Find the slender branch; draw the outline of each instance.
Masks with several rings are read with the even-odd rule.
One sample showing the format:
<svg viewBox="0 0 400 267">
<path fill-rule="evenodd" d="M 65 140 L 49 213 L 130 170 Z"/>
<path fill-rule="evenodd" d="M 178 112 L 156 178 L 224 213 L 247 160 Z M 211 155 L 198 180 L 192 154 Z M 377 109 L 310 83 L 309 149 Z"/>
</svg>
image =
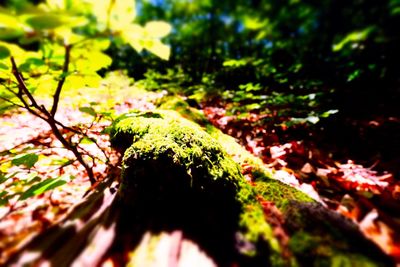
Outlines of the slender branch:
<svg viewBox="0 0 400 267">
<path fill-rule="evenodd" d="M 47 118 L 46 122 L 48 123 L 51 128 L 53 133 L 56 137 L 62 144 L 62 145 L 73 153 L 77 160 L 85 169 L 88 175 L 91 184 L 94 184 L 96 181 L 94 177 L 93 171 L 91 167 L 86 163 L 78 149 L 78 147 L 74 144 L 67 141 L 64 137 L 60 131 L 57 126 L 57 124 L 53 116 L 46 110 L 43 111 L 47 114 Z"/>
<path fill-rule="evenodd" d="M 54 120 L 56 124 L 64 129 L 74 133 L 77 134 L 81 134 L 79 135 L 85 134 L 79 130 L 77 130 L 71 127 L 67 126 L 60 122 L 56 120 Z"/>
<path fill-rule="evenodd" d="M 23 107 L 29 107 L 28 103 L 26 101 L 23 96 L 23 93 L 20 87 L 17 82 L 17 87 L 19 88 L 18 92 L 16 92 L 10 88 L 8 87 L 10 86 L 4 86 L 4 88 L 16 97 L 23 103 Z"/>
<path fill-rule="evenodd" d="M 64 129 L 68 129 L 63 124 L 55 120 L 55 113 L 56 113 L 60 95 L 62 87 L 65 81 L 65 77 L 68 70 L 69 61 L 70 53 L 71 46 L 66 45 L 65 47 L 66 51 L 62 77 L 61 78 L 58 83 L 55 94 L 53 100 L 53 104 L 52 108 L 50 112 L 43 106 L 39 105 L 34 98 L 27 88 L 21 74 L 20 73 L 13 57 L 11 57 L 12 68 L 12 72 L 16 79 L 19 91 L 16 95 L 21 101 L 26 109 L 31 113 L 47 122 L 56 138 L 60 141 L 65 148 L 71 151 L 74 155 L 76 159 L 85 169 L 88 175 L 90 181 L 93 186 L 97 182 L 94 176 L 93 169 L 85 161 L 82 154 L 81 154 L 77 145 L 73 143 L 68 141 L 63 135 L 57 125 L 60 125 Z M 28 97 L 31 103 L 30 107 L 23 97 L 24 93 Z"/>
<path fill-rule="evenodd" d="M 71 45 L 65 45 L 65 55 L 63 67 L 61 77 L 57 85 L 57 87 L 55 93 L 53 97 L 53 103 L 50 114 L 51 114 L 52 117 L 54 117 L 56 113 L 60 97 L 62 87 L 63 87 L 68 72 L 70 60 L 70 57 Z"/>
<path fill-rule="evenodd" d="M 31 101 L 31 105 L 38 109 L 42 111 L 41 107 L 39 106 L 31 93 L 29 92 L 21 74 L 18 70 L 15 60 L 13 56 L 11 56 L 10 59 L 11 59 L 12 69 L 12 73 L 17 80 L 19 90 L 25 94 L 29 99 Z M 22 98 L 22 96 L 19 97 Z"/>
</svg>

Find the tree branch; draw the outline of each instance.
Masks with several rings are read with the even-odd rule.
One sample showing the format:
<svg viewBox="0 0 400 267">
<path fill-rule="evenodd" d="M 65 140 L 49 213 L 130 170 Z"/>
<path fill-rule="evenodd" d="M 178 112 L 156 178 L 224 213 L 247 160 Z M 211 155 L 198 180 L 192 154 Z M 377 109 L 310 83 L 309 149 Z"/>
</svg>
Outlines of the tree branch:
<svg viewBox="0 0 400 267">
<path fill-rule="evenodd" d="M 18 70 L 15 60 L 13 56 L 11 56 L 10 59 L 11 59 L 12 69 L 12 73 L 16 79 L 18 83 L 18 87 L 20 91 L 24 93 L 29 99 L 31 103 L 31 105 L 41 111 L 42 111 L 42 109 L 37 103 L 32 94 L 29 92 L 21 74 Z M 23 99 L 21 94 L 19 97 Z"/>
<path fill-rule="evenodd" d="M 55 94 L 53 98 L 53 104 L 52 108 L 50 112 L 43 106 L 39 105 L 34 98 L 27 88 L 21 74 L 18 70 L 16 63 L 13 57 L 11 57 L 12 68 L 12 72 L 16 79 L 19 90 L 19 92 L 17 93 L 10 89 L 21 101 L 26 109 L 32 114 L 42 119 L 47 122 L 56 138 L 60 141 L 65 148 L 69 150 L 73 153 L 77 160 L 85 169 L 88 175 L 90 181 L 93 186 L 96 182 L 92 168 L 85 161 L 82 154 L 80 153 L 79 148 L 75 143 L 69 141 L 65 138 L 60 130 L 57 126 L 58 125 L 64 129 L 71 130 L 76 133 L 76 131 L 69 127 L 64 126 L 62 123 L 55 120 L 55 114 L 57 110 L 61 90 L 65 81 L 66 74 L 68 71 L 71 45 L 66 45 L 65 47 L 66 51 L 62 77 L 61 78 L 58 83 Z M 32 105 L 29 105 L 23 97 L 25 94 L 29 99 Z M 78 134 L 82 134 L 82 132 Z"/>
<path fill-rule="evenodd" d="M 65 55 L 63 67 L 61 77 L 57 85 L 57 87 L 55 93 L 53 97 L 53 103 L 52 108 L 50 114 L 54 117 L 56 113 L 60 97 L 62 87 L 63 87 L 68 72 L 70 60 L 70 57 L 71 45 L 65 45 Z"/>
</svg>

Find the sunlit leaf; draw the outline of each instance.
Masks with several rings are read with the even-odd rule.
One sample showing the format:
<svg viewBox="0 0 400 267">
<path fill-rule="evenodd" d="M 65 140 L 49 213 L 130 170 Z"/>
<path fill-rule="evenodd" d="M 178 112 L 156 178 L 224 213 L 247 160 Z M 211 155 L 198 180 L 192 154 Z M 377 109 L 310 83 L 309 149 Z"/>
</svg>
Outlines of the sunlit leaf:
<svg viewBox="0 0 400 267">
<path fill-rule="evenodd" d="M 57 81 L 56 81 L 54 76 L 49 74 L 44 74 L 46 75 L 40 75 L 40 77 L 35 81 L 36 83 L 36 88 L 37 88 L 39 92 L 44 94 L 52 92 L 56 87 L 57 85 Z M 33 80 L 32 83 L 34 83 Z"/>
<path fill-rule="evenodd" d="M 246 110 L 256 110 L 261 108 L 261 105 L 257 103 L 252 103 L 254 104 L 249 104 L 245 106 Z"/>
<path fill-rule="evenodd" d="M 85 75 L 85 86 L 95 88 L 99 87 L 101 83 L 102 79 L 103 78 L 96 73 L 95 73 L 91 75 Z"/>
<path fill-rule="evenodd" d="M 24 154 L 16 156 L 12 161 L 12 164 L 17 166 L 22 165 L 24 165 L 29 168 L 33 167 L 36 162 L 37 162 L 39 158 L 37 154 L 31 153 L 27 154 Z"/>
<path fill-rule="evenodd" d="M 162 21 L 151 21 L 146 24 L 144 28 L 147 33 L 152 37 L 156 38 L 160 38 L 164 37 L 170 33 L 172 29 L 170 24 L 167 23 Z"/>
<path fill-rule="evenodd" d="M 159 40 L 153 40 L 153 41 L 148 43 L 143 47 L 162 59 L 167 60 L 169 59 L 170 55 L 170 47 L 164 44 Z"/>
<path fill-rule="evenodd" d="M 64 23 L 62 17 L 58 15 L 54 14 L 40 14 L 36 15 L 31 15 L 26 17 L 26 23 L 27 23 L 35 29 L 43 30 L 44 29 L 52 29 L 63 25 Z"/>
<path fill-rule="evenodd" d="M 61 176 L 57 178 L 50 178 L 38 183 L 31 186 L 28 190 L 21 194 L 19 200 L 24 200 L 31 197 L 39 195 L 47 191 L 63 185 L 67 183 L 70 179 L 69 176 Z"/>
<path fill-rule="evenodd" d="M 9 66 L 1 62 L 0 63 L 0 69 L 7 70 L 11 69 L 10 68 Z"/>
<path fill-rule="evenodd" d="M 19 173 L 20 172 L 14 172 L 10 174 L 7 174 L 0 171 L 0 184 L 1 184 L 9 179 L 14 177 L 15 175 Z"/>
<path fill-rule="evenodd" d="M 87 137 L 85 137 L 81 139 L 80 144 L 91 144 L 95 143 L 95 141 Z"/>
<path fill-rule="evenodd" d="M 141 52 L 143 49 L 143 45 L 141 44 L 141 40 L 142 40 L 145 33 L 144 29 L 140 25 L 134 24 L 132 24 L 125 28 L 125 29 L 121 34 L 121 35 L 125 42 L 126 42 L 132 46 L 137 52 Z"/>
<path fill-rule="evenodd" d="M 333 46 L 332 50 L 336 52 L 339 51 L 349 43 L 364 41 L 375 29 L 375 27 L 367 27 L 366 29 L 359 31 L 352 32 L 347 35 L 339 42 L 333 45 Z"/>
<path fill-rule="evenodd" d="M 249 29 L 250 30 L 258 30 L 266 26 L 267 22 L 266 20 L 262 20 L 256 17 L 246 16 L 244 19 L 244 24 L 245 28 Z"/>
<path fill-rule="evenodd" d="M 110 28 L 113 30 L 121 30 L 125 28 L 127 26 L 132 23 L 136 16 L 136 12 L 135 1 L 130 0 L 112 0 L 111 3 L 109 17 Z"/>
<path fill-rule="evenodd" d="M 9 195 L 9 192 L 5 191 L 1 191 L 0 194 L 0 206 L 3 206 L 8 205 L 9 201 L 13 196 L 14 195 Z"/>
<path fill-rule="evenodd" d="M 2 59 L 6 58 L 10 56 L 10 52 L 8 48 L 4 46 L 0 45 L 0 59 Z"/>
<path fill-rule="evenodd" d="M 35 70 L 36 72 L 37 68 L 38 68 L 45 65 L 45 61 L 40 58 L 29 57 L 23 62 L 19 65 L 19 70 L 23 72 L 30 72 L 31 70 Z M 46 69 L 47 71 L 47 68 Z"/>
<path fill-rule="evenodd" d="M 54 34 L 58 37 L 63 40 L 65 44 L 73 44 L 81 42 L 85 38 L 83 35 L 79 35 L 74 33 L 71 27 L 67 27 L 64 26 L 54 29 Z"/>
<path fill-rule="evenodd" d="M 335 114 L 339 112 L 339 110 L 329 110 L 325 112 L 320 115 L 321 118 L 326 118 L 333 114 Z"/>
<path fill-rule="evenodd" d="M 240 60 L 234 59 L 230 59 L 223 62 L 223 64 L 224 67 L 238 67 L 245 66 L 247 64 L 247 60 L 243 59 L 238 59 Z"/>
<path fill-rule="evenodd" d="M 35 29 L 40 30 L 54 29 L 58 27 L 65 26 L 75 27 L 84 25 L 88 22 L 85 17 L 80 17 L 70 16 L 66 14 L 59 14 L 46 13 L 42 14 L 38 14 L 30 15 L 23 16 L 25 22 Z"/>
<path fill-rule="evenodd" d="M 24 178 L 25 182 L 26 185 L 30 185 L 36 182 L 41 180 L 39 176 L 38 177 L 38 173 L 34 172 L 33 172 L 29 174 Z"/>
<path fill-rule="evenodd" d="M 80 50 L 82 51 L 77 51 L 73 52 L 73 55 L 74 61 L 72 65 L 77 71 L 87 73 L 93 72 L 107 67 L 112 64 L 112 59 L 107 55 L 106 54 L 101 52 L 102 51 L 94 51 Z"/>
<path fill-rule="evenodd" d="M 98 115 L 97 114 L 95 110 L 91 107 L 79 107 L 79 110 L 84 113 L 94 116 Z"/>
<path fill-rule="evenodd" d="M 360 76 L 361 72 L 359 69 L 357 69 L 348 76 L 347 81 L 349 82 L 354 80 Z"/>
<path fill-rule="evenodd" d="M 0 39 L 4 39 L 4 40 L 16 38 L 21 36 L 25 33 L 22 27 L 20 22 L 17 20 L 15 16 L 7 15 L 9 14 L 0 13 Z"/>
<path fill-rule="evenodd" d="M 55 10 L 60 9 L 62 10 L 66 9 L 66 5 L 65 5 L 67 1 L 63 0 L 46 0 L 46 5 L 51 9 Z"/>
</svg>

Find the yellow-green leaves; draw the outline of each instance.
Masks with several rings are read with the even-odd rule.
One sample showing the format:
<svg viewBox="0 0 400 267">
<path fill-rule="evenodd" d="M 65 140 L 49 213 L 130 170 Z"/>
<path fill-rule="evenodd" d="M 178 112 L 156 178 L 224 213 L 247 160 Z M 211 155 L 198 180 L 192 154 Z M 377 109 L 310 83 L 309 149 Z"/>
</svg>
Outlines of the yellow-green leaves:
<svg viewBox="0 0 400 267">
<path fill-rule="evenodd" d="M 17 156 L 13 159 L 12 160 L 12 164 L 17 166 L 22 165 L 26 166 L 28 168 L 32 168 L 37 161 L 38 161 L 39 157 L 37 154 L 31 153 L 27 153 L 29 154 L 22 154 Z"/>
<path fill-rule="evenodd" d="M 170 47 L 164 44 L 159 40 L 153 40 L 147 43 L 146 42 L 145 48 L 157 56 L 165 60 L 168 60 L 170 56 Z"/>
<path fill-rule="evenodd" d="M 121 36 L 125 42 L 129 43 L 136 51 L 141 52 L 144 48 L 159 57 L 165 60 L 168 60 L 170 55 L 170 47 L 162 43 L 160 39 L 170 33 L 172 28 L 168 23 L 160 21 L 154 21 L 148 23 L 143 27 L 139 25 L 135 24 L 129 25 L 126 30 L 121 33 Z"/>
<path fill-rule="evenodd" d="M 49 178 L 37 183 L 36 183 L 29 188 L 24 192 L 21 194 L 19 200 L 24 200 L 34 196 L 36 196 L 60 186 L 65 184 L 69 181 L 71 180 L 71 176 L 67 175 L 65 175 L 55 178 Z"/>
<path fill-rule="evenodd" d="M 16 17 L 8 14 L 2 13 L 0 13 L 0 39 L 5 40 L 17 38 L 23 35 L 24 33 L 23 27 Z"/>
<path fill-rule="evenodd" d="M 54 29 L 59 27 L 63 27 L 67 26 L 71 28 L 85 25 L 88 22 L 86 18 L 82 17 L 72 16 L 70 14 L 62 13 L 59 14 L 55 13 L 41 13 L 37 14 L 31 14 L 23 16 L 24 21 L 35 30 L 43 30 Z"/>
<path fill-rule="evenodd" d="M 101 30 L 109 29 L 113 32 L 118 31 L 124 28 L 132 23 L 136 16 L 135 1 L 131 0 L 88 0 L 86 1 L 90 6 L 91 12 L 96 18 L 98 24 L 98 28 Z"/>
<path fill-rule="evenodd" d="M 166 36 L 171 32 L 172 28 L 168 23 L 161 21 L 153 21 L 146 23 L 146 24 L 144 28 L 145 32 L 150 36 L 154 38 L 161 38 Z"/>
<path fill-rule="evenodd" d="M 6 58 L 10 56 L 10 52 L 8 48 L 5 46 L 0 45 L 0 60 Z"/>
<path fill-rule="evenodd" d="M 111 0 L 110 3 L 109 23 L 111 29 L 122 29 L 131 24 L 135 18 L 136 17 L 135 2 L 136 1 L 122 0 Z"/>
<path fill-rule="evenodd" d="M 110 57 L 100 51 L 95 50 L 93 51 L 89 51 L 85 49 L 81 49 L 83 50 L 78 50 L 72 51 L 72 60 L 71 64 L 72 66 L 72 70 L 74 70 L 80 72 L 84 72 L 86 73 L 96 71 L 102 68 L 108 67 L 111 64 L 112 60 Z"/>
<path fill-rule="evenodd" d="M 338 51 L 339 51 L 348 44 L 351 43 L 355 43 L 360 42 L 366 40 L 368 36 L 372 33 L 375 28 L 373 27 L 368 27 L 362 30 L 352 32 L 347 35 L 339 42 L 333 45 L 333 51 L 337 52 Z"/>
</svg>

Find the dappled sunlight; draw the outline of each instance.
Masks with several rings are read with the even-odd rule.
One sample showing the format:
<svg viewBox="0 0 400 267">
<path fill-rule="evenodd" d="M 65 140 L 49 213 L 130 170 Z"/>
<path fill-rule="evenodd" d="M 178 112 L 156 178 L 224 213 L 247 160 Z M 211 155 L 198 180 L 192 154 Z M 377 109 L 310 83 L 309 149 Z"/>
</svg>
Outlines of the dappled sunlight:
<svg viewBox="0 0 400 267">
<path fill-rule="evenodd" d="M 398 66 L 400 59 L 400 2 L 396 0 L 321 1 L 275 0 L 240 1 L 166 0 L 162 1 L 98 0 L 9 0 L 0 2 L 0 265 L 17 266 L 196 266 L 400 266 L 400 155 L 400 84 Z"/>
</svg>

